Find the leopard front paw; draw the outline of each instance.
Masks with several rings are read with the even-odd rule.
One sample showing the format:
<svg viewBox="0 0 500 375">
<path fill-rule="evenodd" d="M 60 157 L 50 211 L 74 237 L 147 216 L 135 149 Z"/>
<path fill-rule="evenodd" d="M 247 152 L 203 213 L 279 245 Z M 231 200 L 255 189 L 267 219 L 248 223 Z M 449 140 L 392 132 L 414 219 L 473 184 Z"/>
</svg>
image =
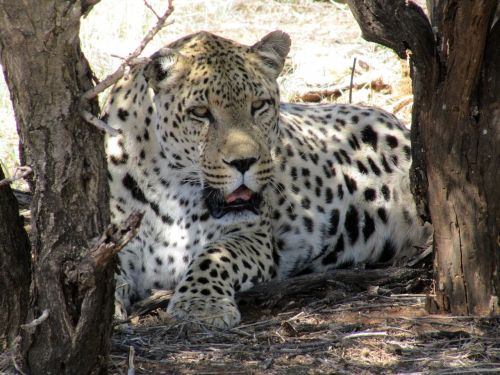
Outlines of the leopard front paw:
<svg viewBox="0 0 500 375">
<path fill-rule="evenodd" d="M 167 312 L 173 317 L 187 323 L 191 326 L 196 327 L 196 326 L 215 327 L 223 329 L 228 329 L 237 325 L 240 321 L 240 313 L 233 299 L 229 298 L 222 298 L 210 297 L 202 298 L 198 296 L 188 296 L 184 295 L 178 296 L 174 295 L 168 306 Z"/>
</svg>

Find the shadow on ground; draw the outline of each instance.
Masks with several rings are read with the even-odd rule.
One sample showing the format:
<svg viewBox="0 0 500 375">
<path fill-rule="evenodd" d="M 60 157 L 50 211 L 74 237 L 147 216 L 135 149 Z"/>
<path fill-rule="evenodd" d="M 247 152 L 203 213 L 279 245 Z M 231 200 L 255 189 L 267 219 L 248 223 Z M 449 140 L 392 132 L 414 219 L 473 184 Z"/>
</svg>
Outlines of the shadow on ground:
<svg viewBox="0 0 500 375">
<path fill-rule="evenodd" d="M 431 373 L 436 374 L 454 374 L 467 373 L 476 374 L 500 372 L 500 318 L 485 319 L 427 314 L 425 310 L 426 295 L 429 291 L 431 279 L 428 268 L 401 272 L 397 269 L 383 270 L 389 276 L 377 281 L 370 270 L 357 270 L 358 282 L 345 278 L 349 271 L 339 278 L 335 274 L 323 275 L 320 284 L 316 278 L 309 290 L 283 292 L 283 285 L 273 284 L 276 298 L 269 298 L 265 288 L 243 296 L 241 305 L 243 320 L 241 325 L 231 331 L 206 331 L 189 332 L 185 324 L 171 321 L 160 309 L 138 319 L 126 329 L 117 329 L 113 337 L 113 347 L 110 373 L 126 373 L 130 348 L 134 348 L 135 374 L 369 374 Z M 304 280 L 299 280 L 298 284 L 305 284 Z"/>
</svg>

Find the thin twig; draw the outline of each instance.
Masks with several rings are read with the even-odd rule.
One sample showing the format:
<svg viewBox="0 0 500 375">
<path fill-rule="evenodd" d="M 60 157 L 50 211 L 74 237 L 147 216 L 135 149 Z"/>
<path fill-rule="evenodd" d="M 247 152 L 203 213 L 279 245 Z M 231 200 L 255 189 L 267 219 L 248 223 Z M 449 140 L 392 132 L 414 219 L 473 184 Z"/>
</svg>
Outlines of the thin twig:
<svg viewBox="0 0 500 375">
<path fill-rule="evenodd" d="M 245 337 L 249 337 L 249 338 L 253 337 L 253 335 L 238 328 L 233 328 L 229 330 L 229 332 Z"/>
<path fill-rule="evenodd" d="M 387 332 L 358 332 L 360 333 L 349 334 L 342 337 L 343 340 L 349 339 L 366 337 L 379 336 L 386 336 L 388 335 Z"/>
<path fill-rule="evenodd" d="M 87 111 L 82 109 L 81 111 L 81 115 L 84 119 L 84 120 L 102 130 L 106 132 L 111 136 L 115 136 L 121 133 L 121 131 L 110 126 L 105 122 L 100 119 L 91 113 Z"/>
<path fill-rule="evenodd" d="M 349 95 L 349 102 L 351 105 L 352 101 L 352 95 L 353 81 L 356 64 L 357 59 L 358 58 L 354 57 L 353 62 L 351 74 L 350 80 Z"/>
<path fill-rule="evenodd" d="M 134 347 L 130 345 L 129 349 L 128 366 L 127 375 L 135 375 L 134 357 L 135 351 Z"/>
<path fill-rule="evenodd" d="M 32 171 L 31 167 L 27 166 L 19 166 L 21 167 L 16 167 L 14 170 L 13 176 L 9 178 L 7 178 L 0 180 L 0 186 L 9 185 L 13 182 L 24 178 L 30 174 L 32 173 Z"/>
<path fill-rule="evenodd" d="M 147 8 L 151 10 L 150 11 L 158 18 L 156 19 L 160 19 L 161 18 L 155 10 L 148 2 L 147 0 L 144 0 L 144 3 Z"/>
<path fill-rule="evenodd" d="M 40 316 L 29 323 L 20 325 L 21 328 L 26 330 L 27 329 L 33 328 L 39 325 L 46 320 L 49 316 L 50 311 L 49 309 L 45 309 Z"/>
</svg>

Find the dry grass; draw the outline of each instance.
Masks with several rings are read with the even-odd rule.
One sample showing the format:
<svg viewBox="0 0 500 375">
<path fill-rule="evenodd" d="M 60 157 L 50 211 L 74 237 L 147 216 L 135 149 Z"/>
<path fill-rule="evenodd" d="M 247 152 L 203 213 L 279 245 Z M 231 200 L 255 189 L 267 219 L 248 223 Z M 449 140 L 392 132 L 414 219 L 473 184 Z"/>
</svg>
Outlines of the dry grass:
<svg viewBox="0 0 500 375">
<path fill-rule="evenodd" d="M 175 10 L 172 24 L 164 29 L 150 44 L 145 53 L 150 54 L 161 46 L 187 34 L 202 30 L 206 30 L 250 45 L 272 30 L 281 29 L 289 33 L 292 39 L 292 48 L 286 70 L 281 78 L 283 99 L 287 100 L 299 93 L 312 89 L 325 88 L 338 85 L 349 80 L 353 57 L 357 57 L 359 62 L 356 76 L 366 83 L 379 78 L 393 86 L 391 94 L 375 92 L 371 89 L 355 91 L 353 101 L 377 105 L 389 110 L 397 98 L 398 84 L 402 74 L 402 65 L 393 52 L 383 47 L 363 41 L 359 29 L 346 5 L 324 2 L 315 2 L 311 0 L 281 1 L 256 0 L 252 1 L 239 0 L 219 1 L 190 0 L 175 2 Z M 99 4 L 82 26 L 82 45 L 99 77 L 110 70 L 120 62 L 109 55 L 124 56 L 137 45 L 143 33 L 154 21 L 154 15 L 138 1 L 108 0 Z M 149 2 L 156 9 L 163 10 L 164 2 L 158 0 Z M 110 8 L 120 9 L 118 16 L 109 18 Z"/>
</svg>

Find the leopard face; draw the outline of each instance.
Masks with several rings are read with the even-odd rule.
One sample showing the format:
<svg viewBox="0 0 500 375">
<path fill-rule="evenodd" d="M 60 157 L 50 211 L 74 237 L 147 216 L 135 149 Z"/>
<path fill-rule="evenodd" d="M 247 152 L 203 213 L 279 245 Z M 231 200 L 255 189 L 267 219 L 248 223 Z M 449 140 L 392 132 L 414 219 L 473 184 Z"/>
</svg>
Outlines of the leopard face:
<svg viewBox="0 0 500 375">
<path fill-rule="evenodd" d="M 198 181 L 203 187 L 203 195 L 211 216 L 229 223 L 254 220 L 258 217 L 273 169 L 271 150 L 279 134 L 278 124 L 279 112 L 279 92 L 276 79 L 282 68 L 290 45 L 288 35 L 276 31 L 253 46 L 246 47 L 207 33 L 199 33 L 193 38 L 181 40 L 154 55 L 145 73 L 150 85 L 154 88 L 157 120 L 157 137 L 160 141 L 161 152 L 170 156 L 169 164 L 180 173 L 185 173 L 186 178 Z"/>
</svg>

